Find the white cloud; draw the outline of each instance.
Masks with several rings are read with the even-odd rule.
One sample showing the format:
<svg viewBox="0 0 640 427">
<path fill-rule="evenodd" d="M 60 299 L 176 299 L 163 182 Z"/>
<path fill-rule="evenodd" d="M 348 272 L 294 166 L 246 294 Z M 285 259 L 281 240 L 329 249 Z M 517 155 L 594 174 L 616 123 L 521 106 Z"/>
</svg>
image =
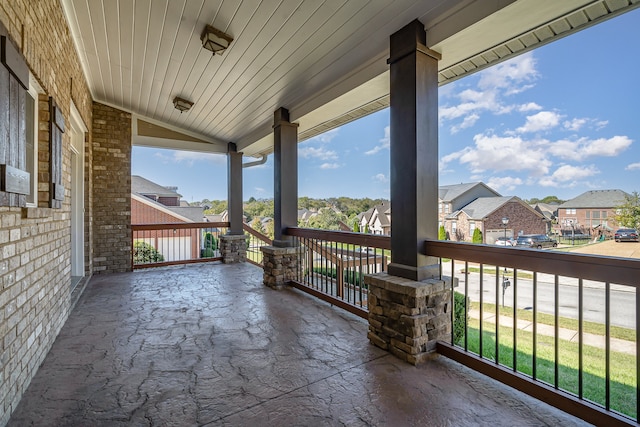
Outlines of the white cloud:
<svg viewBox="0 0 640 427">
<path fill-rule="evenodd" d="M 337 163 L 323 163 L 320 167 L 320 169 L 336 169 L 340 167 L 341 166 Z"/>
<path fill-rule="evenodd" d="M 628 165 L 625 169 L 626 170 L 640 170 L 640 162 L 636 162 L 638 163 L 632 163 Z"/>
<path fill-rule="evenodd" d="M 189 166 L 192 166 L 194 163 L 203 161 L 206 162 L 210 162 L 219 165 L 226 165 L 226 155 L 224 154 L 205 153 L 201 152 L 185 151 L 174 151 L 172 161 L 178 163 L 185 163 Z"/>
<path fill-rule="evenodd" d="M 462 122 L 451 127 L 451 132 L 455 133 L 460 130 L 474 125 L 482 112 L 489 112 L 496 115 L 506 114 L 514 110 L 525 111 L 534 111 L 542 108 L 533 102 L 519 106 L 507 103 L 504 98 L 532 87 L 531 83 L 538 77 L 535 68 L 535 61 L 532 53 L 527 53 L 487 69 L 479 73 L 480 77 L 478 84 L 478 89 L 466 89 L 457 93 L 453 90 L 447 91 L 441 99 L 450 98 L 455 98 L 458 102 L 452 105 L 442 105 L 439 110 L 439 117 L 440 121 L 454 120 L 462 118 Z"/>
<path fill-rule="evenodd" d="M 517 131 L 522 133 L 531 132 L 537 132 L 551 129 L 555 127 L 559 124 L 561 117 L 559 114 L 553 112 L 547 111 L 542 111 L 531 116 L 527 116 L 525 125 L 517 129 Z"/>
<path fill-rule="evenodd" d="M 514 170 L 521 171 L 528 171 L 535 175 L 543 175 L 547 173 L 552 163 L 546 156 L 545 151 L 536 144 L 532 144 L 517 137 L 504 137 L 479 134 L 474 137 L 475 147 L 467 147 L 461 151 L 444 156 L 441 161 L 458 159 L 461 164 L 469 164 L 473 173 L 478 173 L 489 170 L 498 171 Z"/>
<path fill-rule="evenodd" d="M 516 93 L 518 87 L 522 87 L 524 82 L 530 82 L 536 79 L 538 74 L 535 68 L 536 62 L 532 52 L 529 52 L 489 68 L 482 72 L 479 83 L 479 87 L 483 89 L 496 88 L 505 88 L 508 93 Z"/>
<path fill-rule="evenodd" d="M 541 178 L 539 182 L 540 185 L 550 187 L 556 187 L 560 185 L 567 186 L 574 186 L 576 182 L 600 173 L 600 172 L 594 165 L 582 166 L 562 165 L 555 170 L 552 175 Z"/>
<path fill-rule="evenodd" d="M 623 151 L 627 149 L 631 145 L 633 141 L 626 136 L 615 136 L 607 139 L 603 138 L 595 140 L 589 140 L 585 139 L 581 140 L 581 144 L 584 148 L 585 156 L 602 156 L 611 157 L 619 155 Z"/>
<path fill-rule="evenodd" d="M 380 144 L 376 146 L 372 149 L 364 153 L 367 155 L 377 154 L 376 153 L 385 149 L 389 149 L 390 145 L 390 126 L 386 126 L 384 130 L 384 137 L 379 140 Z"/>
<path fill-rule="evenodd" d="M 333 129 L 309 139 L 309 140 L 304 141 L 303 143 L 315 142 L 326 143 L 330 142 L 335 138 L 337 137 L 339 133 L 340 127 Z"/>
<path fill-rule="evenodd" d="M 577 131 L 581 129 L 588 121 L 588 120 L 583 118 L 579 119 L 580 118 L 575 118 L 569 121 L 565 121 L 563 125 L 564 125 L 565 129 L 573 131 Z"/>
<path fill-rule="evenodd" d="M 509 177 L 491 177 L 488 181 L 487 185 L 492 188 L 497 190 L 508 191 L 513 191 L 517 186 L 522 185 L 523 181 L 519 178 Z"/>
<path fill-rule="evenodd" d="M 461 124 L 454 126 L 451 127 L 451 133 L 454 134 L 463 129 L 468 128 L 474 125 L 480 117 L 478 114 L 473 113 L 464 118 L 463 122 Z"/>
<path fill-rule="evenodd" d="M 375 182 L 384 183 L 388 183 L 389 181 L 388 177 L 384 176 L 386 175 L 382 173 L 379 173 L 372 177 Z"/>
<path fill-rule="evenodd" d="M 264 188 L 260 187 L 255 187 L 254 190 L 258 193 L 264 193 L 267 191 Z"/>
<path fill-rule="evenodd" d="M 301 157 L 306 158 L 316 158 L 322 160 L 330 160 L 337 159 L 338 157 L 336 152 L 332 150 L 328 150 L 323 148 L 307 147 L 299 148 L 298 153 Z"/>
<path fill-rule="evenodd" d="M 542 107 L 534 102 L 528 102 L 530 103 L 520 105 L 517 109 L 520 112 L 538 111 L 542 109 Z"/>
<path fill-rule="evenodd" d="M 576 140 L 562 140 L 551 142 L 547 141 L 549 153 L 560 158 L 578 161 L 584 160 L 590 157 L 613 157 L 617 156 L 630 147 L 633 141 L 626 136 L 615 136 L 610 138 L 601 138 L 593 140 L 588 138 L 580 138 Z"/>
</svg>

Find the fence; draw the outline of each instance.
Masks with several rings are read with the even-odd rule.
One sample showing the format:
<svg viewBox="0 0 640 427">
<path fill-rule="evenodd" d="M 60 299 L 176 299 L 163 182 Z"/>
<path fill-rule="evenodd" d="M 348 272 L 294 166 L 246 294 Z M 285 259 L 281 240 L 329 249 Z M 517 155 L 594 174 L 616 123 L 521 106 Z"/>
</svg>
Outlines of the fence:
<svg viewBox="0 0 640 427">
<path fill-rule="evenodd" d="M 200 223 L 148 224 L 138 224 L 132 225 L 132 264 L 134 269 L 192 263 L 216 261 L 221 260 L 219 249 L 219 237 L 222 231 L 229 226 L 229 222 L 221 222 L 215 223 L 204 222 Z"/>
<path fill-rule="evenodd" d="M 391 257 L 389 236 L 296 228 L 287 228 L 287 235 L 293 236 L 297 245 L 301 248 L 301 259 L 298 265 L 297 276 L 293 285 L 300 289 L 348 310 L 362 317 L 367 317 L 367 306 L 368 290 L 363 280 L 364 275 L 386 271 Z"/>
</svg>

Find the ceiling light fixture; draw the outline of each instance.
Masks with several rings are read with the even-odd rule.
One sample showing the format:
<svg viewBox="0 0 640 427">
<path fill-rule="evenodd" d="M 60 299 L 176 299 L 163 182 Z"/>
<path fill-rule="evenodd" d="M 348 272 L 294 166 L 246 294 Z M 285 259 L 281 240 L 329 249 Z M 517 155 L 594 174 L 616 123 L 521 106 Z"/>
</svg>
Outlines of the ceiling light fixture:
<svg viewBox="0 0 640 427">
<path fill-rule="evenodd" d="M 182 112 L 187 111 L 193 106 L 193 102 L 191 102 L 182 98 L 176 96 L 173 101 L 174 107 L 182 113 Z"/>
<path fill-rule="evenodd" d="M 205 49 L 209 50 L 215 54 L 216 53 L 221 55 L 229 46 L 233 39 L 231 36 L 207 24 L 201 36 L 202 45 Z"/>
</svg>

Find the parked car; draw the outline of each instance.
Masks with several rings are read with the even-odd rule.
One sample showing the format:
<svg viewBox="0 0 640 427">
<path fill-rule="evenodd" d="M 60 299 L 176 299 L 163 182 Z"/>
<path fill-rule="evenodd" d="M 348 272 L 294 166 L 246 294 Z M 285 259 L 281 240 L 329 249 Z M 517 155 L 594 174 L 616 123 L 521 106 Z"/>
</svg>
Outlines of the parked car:
<svg viewBox="0 0 640 427">
<path fill-rule="evenodd" d="M 614 238 L 616 242 L 627 241 L 638 242 L 639 240 L 638 232 L 634 229 L 625 228 L 619 229 L 615 232 Z"/>
<path fill-rule="evenodd" d="M 511 237 L 499 237 L 495 240 L 494 245 L 505 246 L 515 246 L 516 240 Z"/>
<path fill-rule="evenodd" d="M 520 235 L 517 239 L 516 246 L 523 247 L 535 248 L 540 249 L 548 247 L 557 247 L 557 241 L 551 238 L 546 235 L 538 234 L 533 235 Z"/>
</svg>

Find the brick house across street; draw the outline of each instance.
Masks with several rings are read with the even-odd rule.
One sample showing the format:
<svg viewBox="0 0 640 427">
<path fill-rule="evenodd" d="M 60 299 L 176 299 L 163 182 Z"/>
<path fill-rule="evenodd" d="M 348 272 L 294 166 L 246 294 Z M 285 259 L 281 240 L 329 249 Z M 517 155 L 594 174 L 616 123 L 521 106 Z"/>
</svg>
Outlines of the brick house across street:
<svg viewBox="0 0 640 427">
<path fill-rule="evenodd" d="M 456 211 L 446 217 L 444 222 L 446 231 L 452 240 L 465 241 L 471 241 L 476 227 L 483 233 L 483 243 L 493 244 L 497 238 L 506 234 L 507 237 L 516 237 L 522 234 L 545 234 L 547 230 L 547 219 L 525 202 L 515 196 L 507 197 L 480 197 Z M 506 226 L 502 223 L 503 218 L 509 218 Z"/>
<path fill-rule="evenodd" d="M 181 201 L 181 195 L 177 193 L 175 187 L 164 187 L 139 176 L 131 176 L 131 224 L 159 224 L 203 222 L 203 207 L 192 207 Z M 141 241 L 150 245 L 162 254 L 164 261 L 174 261 L 187 260 L 198 256 L 202 243 L 202 237 L 200 231 L 196 229 L 179 229 L 172 232 L 165 230 L 151 230 L 142 232 L 142 237 L 134 239 L 134 243 Z"/>
<path fill-rule="evenodd" d="M 560 234 L 567 235 L 575 234 L 590 235 L 597 235 L 601 232 L 606 235 L 610 235 L 618 226 L 615 220 L 616 207 L 624 203 L 625 199 L 629 194 L 621 190 L 615 189 L 610 190 L 594 190 L 588 191 L 562 204 L 558 208 L 557 215 L 558 221 L 557 230 Z"/>
</svg>

